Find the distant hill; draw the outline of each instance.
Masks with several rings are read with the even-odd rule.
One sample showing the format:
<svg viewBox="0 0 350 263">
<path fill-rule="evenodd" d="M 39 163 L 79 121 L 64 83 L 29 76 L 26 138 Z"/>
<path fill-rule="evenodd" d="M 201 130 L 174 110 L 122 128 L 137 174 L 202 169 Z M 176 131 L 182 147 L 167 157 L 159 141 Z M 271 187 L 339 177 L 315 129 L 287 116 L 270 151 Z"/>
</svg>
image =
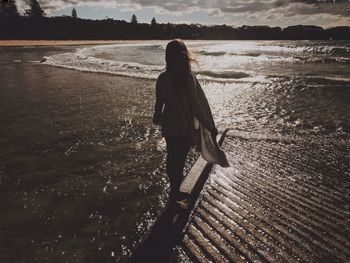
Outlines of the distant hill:
<svg viewBox="0 0 350 263">
<path fill-rule="evenodd" d="M 37 39 L 60 40 L 116 40 L 121 39 L 125 40 L 136 39 L 171 39 L 175 38 L 192 39 L 235 40 L 280 40 L 284 39 L 297 40 L 326 40 L 331 39 L 338 40 L 345 39 L 350 40 L 350 27 L 337 27 L 325 29 L 319 26 L 303 25 L 290 26 L 285 28 L 264 26 L 243 26 L 235 28 L 227 25 L 215 25 L 209 26 L 197 24 L 160 24 L 130 23 L 125 21 L 109 19 L 101 20 L 95 20 L 75 18 L 66 16 L 60 17 L 39 17 L 17 16 L 12 17 L 4 16 L 0 18 L 0 39 Z"/>
</svg>

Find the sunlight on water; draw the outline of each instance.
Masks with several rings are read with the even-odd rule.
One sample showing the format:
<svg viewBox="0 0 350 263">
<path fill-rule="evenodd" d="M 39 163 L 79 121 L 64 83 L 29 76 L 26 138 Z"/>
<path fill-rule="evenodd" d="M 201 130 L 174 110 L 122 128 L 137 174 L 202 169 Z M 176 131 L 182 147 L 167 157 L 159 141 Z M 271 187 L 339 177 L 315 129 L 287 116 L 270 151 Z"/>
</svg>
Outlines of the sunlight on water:
<svg viewBox="0 0 350 263">
<path fill-rule="evenodd" d="M 165 142 L 160 140 L 160 130 L 151 123 L 155 90 L 154 81 L 164 69 L 164 51 L 166 42 L 153 43 L 126 44 L 106 46 L 69 48 L 1 49 L 1 66 L 3 77 L 0 100 L 2 138 L 0 142 L 4 146 L 1 153 L 2 219 L 4 234 L 10 245 L 23 248 L 23 254 L 8 256 L 21 259 L 26 253 L 38 258 L 58 259 L 62 262 L 74 255 L 83 262 L 85 254 L 98 261 L 118 260 L 125 261 L 133 248 L 144 238 L 167 201 L 168 180 L 165 173 Z M 231 129 L 224 146 L 232 165 L 250 180 L 259 174 L 269 177 L 268 182 L 275 182 L 277 175 L 285 176 L 290 182 L 312 178 L 323 179 L 320 191 L 325 191 L 327 184 L 344 180 L 338 175 L 349 170 L 348 159 L 343 153 L 349 143 L 350 121 L 350 85 L 349 76 L 350 46 L 349 42 L 297 41 L 188 41 L 189 48 L 197 54 L 198 64 L 194 68 L 210 103 L 219 130 Z M 215 170 L 218 189 L 212 189 L 211 195 L 219 190 L 233 198 L 224 188 L 241 181 L 243 177 L 232 168 L 223 171 Z M 187 171 L 197 156 L 191 153 Z M 28 61 L 39 61 L 45 56 L 44 63 L 33 63 Z M 198 225 L 209 227 L 199 219 Z M 84 72 L 107 73 L 103 74 L 88 74 Z M 256 165 L 267 165 L 264 170 Z M 289 176 L 288 171 L 293 171 L 295 176 Z M 19 232 L 24 238 L 17 239 Z M 17 76 L 10 79 L 5 76 Z"/>
<path fill-rule="evenodd" d="M 199 73 L 199 78 L 215 81 L 234 81 L 238 79 L 249 81 L 258 81 L 272 75 L 284 76 L 292 71 L 302 74 L 308 73 L 310 77 L 341 77 L 349 82 L 349 78 L 344 76 L 349 72 L 349 67 L 343 67 L 350 62 L 349 57 L 350 48 L 347 44 L 342 42 L 329 44 L 321 41 L 317 42 L 269 41 L 195 41 L 188 41 L 189 48 L 195 55 L 199 63 L 194 65 L 194 70 Z M 107 46 L 90 47 L 79 49 L 75 52 L 46 57 L 46 64 L 91 72 L 96 72 L 143 78 L 155 79 L 164 68 L 164 49 L 167 42 L 148 44 L 122 44 Z M 325 62 L 332 62 L 334 67 L 330 70 Z"/>
</svg>

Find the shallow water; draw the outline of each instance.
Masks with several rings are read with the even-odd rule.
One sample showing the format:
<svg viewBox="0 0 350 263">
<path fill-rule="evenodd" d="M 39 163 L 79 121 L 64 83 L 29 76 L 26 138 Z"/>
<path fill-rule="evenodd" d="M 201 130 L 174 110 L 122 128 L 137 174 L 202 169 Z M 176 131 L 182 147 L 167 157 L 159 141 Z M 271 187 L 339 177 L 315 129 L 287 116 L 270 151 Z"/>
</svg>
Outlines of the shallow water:
<svg viewBox="0 0 350 263">
<path fill-rule="evenodd" d="M 350 45 L 347 41 L 187 41 L 188 45 L 198 62 L 194 69 L 200 79 L 224 82 L 232 82 L 238 79 L 242 81 L 265 81 L 274 76 L 304 76 L 323 79 L 341 79 L 349 81 Z M 164 55 L 166 42 L 161 41 L 157 43 L 121 44 L 81 48 L 75 51 L 46 57 L 45 64 L 53 65 L 91 72 L 98 72 L 151 79 L 155 79 L 164 68 Z"/>
<path fill-rule="evenodd" d="M 0 172 L 1 202 L 0 237 L 5 245 L 1 246 L 0 257 L 2 261 L 24 261 L 28 257 L 39 261 L 68 260 L 73 262 L 106 261 L 125 261 L 133 248 L 140 242 L 167 202 L 167 180 L 164 170 L 164 143 L 159 142 L 160 134 L 158 129 L 150 123 L 154 98 L 154 79 L 164 67 L 163 62 L 165 42 L 155 44 L 121 45 L 69 48 L 60 47 L 46 48 L 0 48 L 1 87 L 0 106 L 1 155 Z M 349 42 L 274 41 L 193 41 L 188 44 L 196 53 L 199 64 L 195 69 L 211 104 L 215 120 L 220 130 L 232 128 L 224 146 L 234 169 L 253 177 L 259 175 L 259 169 L 255 171 L 247 164 L 242 164 L 243 160 L 261 160 L 268 165 L 269 176 L 290 171 L 301 177 L 310 178 L 326 178 L 323 182 L 330 182 L 332 190 L 336 184 L 349 185 L 342 175 L 349 176 L 350 87 Z M 230 178 L 232 169 L 222 171 L 214 170 L 212 177 L 217 173 Z M 318 167 L 312 160 L 319 160 L 323 167 Z M 38 62 L 45 56 L 44 65 Z"/>
<path fill-rule="evenodd" d="M 64 52 L 66 48 L 40 49 L 0 49 L 2 59 L 7 62 L 1 64 L 2 83 L 0 100 L 1 146 L 0 184 L 1 188 L 0 219 L 1 242 L 0 261 L 9 262 L 23 262 L 28 258 L 39 261 L 53 261 L 90 262 L 126 259 L 130 251 L 147 231 L 166 202 L 167 180 L 164 171 L 164 153 L 156 149 L 163 145 L 158 143 L 159 131 L 149 122 L 153 101 L 153 82 L 107 75 L 89 74 L 27 62 L 40 60 L 43 55 Z M 11 62 L 15 59 L 23 62 Z"/>
</svg>

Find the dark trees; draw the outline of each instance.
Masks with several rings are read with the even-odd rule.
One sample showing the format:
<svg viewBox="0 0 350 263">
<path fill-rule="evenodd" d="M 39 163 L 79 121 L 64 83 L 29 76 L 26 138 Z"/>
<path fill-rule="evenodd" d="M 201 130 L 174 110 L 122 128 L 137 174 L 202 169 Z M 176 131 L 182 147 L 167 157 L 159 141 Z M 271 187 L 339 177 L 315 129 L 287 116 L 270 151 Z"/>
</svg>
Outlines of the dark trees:
<svg viewBox="0 0 350 263">
<path fill-rule="evenodd" d="M 75 8 L 73 8 L 71 12 L 71 16 L 75 19 L 77 18 L 77 12 Z"/>
<path fill-rule="evenodd" d="M 284 28 L 282 32 L 285 38 L 292 39 L 305 39 L 305 35 L 309 39 L 315 39 L 324 38 L 324 34 L 325 32 L 322 27 L 317 26 L 301 25 L 297 25 L 295 26 L 289 26 L 285 28 Z"/>
<path fill-rule="evenodd" d="M 16 0 L 1 0 L 0 5 L 0 16 L 7 16 L 11 17 L 18 16 L 18 12 L 17 7 L 15 1 Z"/>
<path fill-rule="evenodd" d="M 151 21 L 151 26 L 153 27 L 157 25 L 157 22 L 154 16 Z"/>
<path fill-rule="evenodd" d="M 133 24 L 137 24 L 138 22 L 137 18 L 135 14 L 133 14 L 131 19 L 131 23 Z"/>
<path fill-rule="evenodd" d="M 27 3 L 29 7 L 25 12 L 28 16 L 37 17 L 42 17 L 46 14 L 45 13 L 41 7 L 37 0 L 26 0 Z"/>
<path fill-rule="evenodd" d="M 143 39 L 170 39 L 174 38 L 193 39 L 232 40 L 248 40 L 307 39 L 350 39 L 350 27 L 340 27 L 325 29 L 319 27 L 302 25 L 289 27 L 282 29 L 279 27 L 257 26 L 244 26 L 236 28 L 228 25 L 215 25 L 209 26 L 197 24 L 170 24 L 158 23 L 154 24 L 129 22 L 110 19 L 99 20 L 81 19 L 76 19 L 71 16 L 53 17 L 41 17 L 39 20 L 35 15 L 25 16 L 7 16 L 0 16 L 0 39 L 63 39 L 92 40 Z M 4 7 L 4 2 L 0 0 L 1 11 L 5 10 Z"/>
</svg>

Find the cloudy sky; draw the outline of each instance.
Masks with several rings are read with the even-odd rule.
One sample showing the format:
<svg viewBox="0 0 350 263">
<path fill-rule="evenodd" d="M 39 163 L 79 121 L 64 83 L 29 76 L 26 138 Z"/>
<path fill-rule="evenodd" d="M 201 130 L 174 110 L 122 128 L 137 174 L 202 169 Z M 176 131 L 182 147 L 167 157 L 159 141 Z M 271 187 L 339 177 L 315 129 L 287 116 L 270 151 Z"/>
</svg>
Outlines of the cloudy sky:
<svg viewBox="0 0 350 263">
<path fill-rule="evenodd" d="M 255 25 L 284 26 L 299 24 L 308 24 L 319 25 L 325 27 L 344 25 L 350 26 L 350 0 L 80 0 L 38 0 L 47 14 L 51 16 L 69 15 L 73 6 L 77 9 L 78 16 L 82 18 L 101 19 L 108 17 L 110 18 L 129 21 L 132 14 L 136 14 L 139 22 L 148 22 L 155 16 L 158 22 L 216 24 L 224 24 L 236 26 L 247 25 Z M 24 8 L 23 0 L 19 2 L 20 8 Z"/>
</svg>

